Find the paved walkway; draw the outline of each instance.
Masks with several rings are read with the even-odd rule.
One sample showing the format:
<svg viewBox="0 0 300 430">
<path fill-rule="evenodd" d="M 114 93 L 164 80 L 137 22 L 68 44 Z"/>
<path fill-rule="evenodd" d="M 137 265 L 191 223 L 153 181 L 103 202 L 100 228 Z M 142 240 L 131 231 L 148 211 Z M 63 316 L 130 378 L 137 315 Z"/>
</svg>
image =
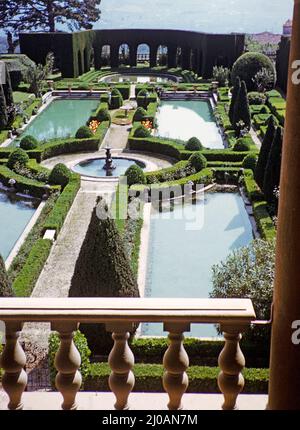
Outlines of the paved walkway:
<svg viewBox="0 0 300 430">
<path fill-rule="evenodd" d="M 51 253 L 48 259 L 33 291 L 32 297 L 68 297 L 69 290 L 72 277 L 77 259 L 90 222 L 91 213 L 95 205 L 96 197 L 102 194 L 100 181 L 97 188 L 87 190 L 82 186 L 74 202 L 56 242 L 53 246 Z M 111 184 L 111 196 L 115 189 L 115 184 Z"/>
<path fill-rule="evenodd" d="M 107 133 L 106 137 L 102 143 L 101 148 L 102 150 L 108 143 L 111 148 L 116 149 L 125 149 L 127 145 L 128 138 L 131 126 L 125 125 L 124 126 L 120 125 L 112 124 L 109 129 Z"/>
</svg>

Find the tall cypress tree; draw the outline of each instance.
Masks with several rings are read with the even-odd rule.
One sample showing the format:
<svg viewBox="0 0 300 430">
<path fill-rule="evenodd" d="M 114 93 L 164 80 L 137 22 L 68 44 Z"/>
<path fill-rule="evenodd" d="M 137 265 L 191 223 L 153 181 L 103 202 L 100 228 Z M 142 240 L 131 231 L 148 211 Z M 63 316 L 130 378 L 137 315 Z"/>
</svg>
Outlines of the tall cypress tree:
<svg viewBox="0 0 300 430">
<path fill-rule="evenodd" d="M 246 128 L 250 130 L 251 124 L 251 117 L 248 97 L 246 85 L 244 81 L 241 82 L 241 87 L 238 93 L 237 98 L 235 102 L 233 116 L 233 125 L 236 130 L 238 128 L 237 125 L 241 120 L 244 123 Z"/>
<path fill-rule="evenodd" d="M 5 128 L 7 126 L 8 120 L 7 107 L 4 92 L 3 87 L 0 83 L 0 130 Z"/>
<path fill-rule="evenodd" d="M 275 135 L 276 129 L 276 125 L 275 120 L 273 115 L 271 115 L 268 121 L 268 125 L 267 130 L 262 143 L 257 163 L 255 171 L 255 179 L 262 191 L 263 189 L 265 172 L 268 159 L 271 148 Z"/>
<path fill-rule="evenodd" d="M 0 253 L 0 297 L 9 297 L 13 296 L 12 287 L 7 274 L 4 261 Z"/>
<path fill-rule="evenodd" d="M 130 267 L 130 262 L 127 255 L 121 238 L 115 224 L 114 220 L 109 217 L 105 219 L 99 219 L 96 213 L 108 211 L 105 202 L 101 199 L 93 210 L 88 230 L 77 260 L 71 283 L 69 296 L 74 297 L 139 297 L 138 285 Z M 112 342 L 111 335 L 105 331 L 103 324 L 81 324 L 80 329 L 86 336 L 90 347 L 93 352 L 104 354 L 109 352 L 112 346 Z"/>
<path fill-rule="evenodd" d="M 234 112 L 234 108 L 237 97 L 241 87 L 241 82 L 239 77 L 237 77 L 234 85 L 232 91 L 232 96 L 229 111 L 229 116 L 231 124 L 233 124 L 233 122 L 234 116 L 233 118 Z"/>
<path fill-rule="evenodd" d="M 280 180 L 281 161 L 282 151 L 282 127 L 277 127 L 274 139 L 272 144 L 267 163 L 265 172 L 263 189 L 265 197 L 267 201 L 270 205 L 275 204 L 277 199 L 274 194 L 275 189 L 279 188 Z"/>
<path fill-rule="evenodd" d="M 7 106 L 11 106 L 14 104 L 12 87 L 11 85 L 11 81 L 10 74 L 8 70 L 8 68 L 6 65 L 5 72 L 5 84 L 3 87 L 5 97 Z"/>
</svg>

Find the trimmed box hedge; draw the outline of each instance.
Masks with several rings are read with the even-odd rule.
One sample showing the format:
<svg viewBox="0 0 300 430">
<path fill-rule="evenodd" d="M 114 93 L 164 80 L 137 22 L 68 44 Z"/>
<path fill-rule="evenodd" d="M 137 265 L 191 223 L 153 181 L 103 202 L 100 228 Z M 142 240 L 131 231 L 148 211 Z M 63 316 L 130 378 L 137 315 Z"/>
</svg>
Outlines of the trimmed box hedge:
<svg viewBox="0 0 300 430">
<path fill-rule="evenodd" d="M 195 183 L 193 185 L 199 184 L 208 185 L 212 183 L 214 179 L 214 172 L 210 168 L 206 168 L 195 174 L 176 180 L 166 181 L 165 182 L 152 184 L 150 190 L 148 185 L 139 185 L 139 184 L 131 186 L 130 189 L 141 193 L 148 188 L 151 195 L 151 190 L 153 190 L 161 192 L 158 197 L 161 199 L 164 197 L 163 191 L 168 188 L 180 186 L 182 194 L 184 191 L 184 186 L 191 182 Z"/>
<path fill-rule="evenodd" d="M 13 186 L 19 193 L 28 194 L 38 198 L 42 198 L 45 193 L 45 183 L 40 182 L 32 179 L 29 179 L 14 172 L 4 165 L 0 165 L 0 180 L 4 185 L 8 187 L 10 179 L 14 179 L 17 183 Z M 51 191 L 57 191 L 61 188 L 58 186 L 51 186 Z"/>
<path fill-rule="evenodd" d="M 13 283 L 13 288 L 14 292 L 17 297 L 29 297 L 31 294 L 42 270 L 50 253 L 52 245 L 52 241 L 47 239 L 38 239 L 33 246 L 29 254 L 25 264 L 18 275 Z"/>
<path fill-rule="evenodd" d="M 224 346 L 224 339 L 210 341 L 206 341 L 198 338 L 186 337 L 184 340 L 184 347 L 189 357 L 190 365 L 209 366 L 216 366 L 217 364 L 218 357 Z M 169 340 L 165 337 L 139 337 L 132 340 L 130 346 L 134 354 L 137 363 L 162 363 L 163 357 L 169 345 Z M 242 339 L 241 344 L 241 348 L 246 358 L 246 363 L 248 367 L 257 368 L 268 368 L 269 364 L 269 354 L 270 350 L 269 345 L 265 343 L 260 345 L 250 344 Z"/>
<path fill-rule="evenodd" d="M 187 369 L 189 380 L 188 393 L 219 393 L 220 391 L 218 387 L 217 380 L 220 369 L 217 367 L 192 366 Z M 158 364 L 136 364 L 133 369 L 135 380 L 134 392 L 164 392 L 162 384 L 162 378 L 164 370 L 162 365 Z M 109 391 L 108 380 L 111 370 L 107 363 L 92 363 L 89 367 L 87 376 L 84 381 L 84 391 Z M 268 369 L 245 369 L 243 373 L 245 380 L 245 386 L 243 393 L 265 394 L 268 390 L 268 385 L 269 373 Z"/>
<path fill-rule="evenodd" d="M 252 170 L 245 170 L 244 182 L 246 193 L 252 204 L 253 210 L 253 215 L 255 219 L 257 227 L 261 237 L 267 240 L 273 240 L 276 236 L 276 231 L 274 223 L 270 216 L 268 210 L 268 206 L 263 194 L 257 184 L 254 178 Z"/>
<path fill-rule="evenodd" d="M 65 219 L 68 213 L 79 190 L 81 181 L 80 179 L 80 175 L 76 174 L 72 174 L 69 182 L 66 186 L 61 194 L 58 198 L 55 205 L 49 215 L 44 225 L 43 229 L 43 233 L 48 229 L 56 231 L 56 238 L 63 225 Z"/>
<path fill-rule="evenodd" d="M 38 149 L 27 151 L 29 157 L 33 158 L 40 162 L 44 160 L 58 155 L 71 153 L 84 152 L 97 151 L 101 144 L 109 127 L 109 121 L 103 121 L 100 125 L 94 137 L 86 139 L 79 139 L 71 138 L 73 139 L 56 140 L 40 146 Z"/>
<path fill-rule="evenodd" d="M 266 239 L 267 240 L 272 240 L 276 238 L 276 230 L 273 222 L 269 214 L 267 202 L 262 201 L 260 202 L 254 202 L 253 205 L 253 213 L 257 226 L 259 232 L 262 238 Z"/>
<path fill-rule="evenodd" d="M 171 142 L 163 142 L 157 138 L 141 138 L 129 137 L 128 141 L 129 149 L 131 150 L 142 151 L 152 153 L 156 153 L 164 155 L 181 161 L 181 153 L 177 146 Z"/>
</svg>

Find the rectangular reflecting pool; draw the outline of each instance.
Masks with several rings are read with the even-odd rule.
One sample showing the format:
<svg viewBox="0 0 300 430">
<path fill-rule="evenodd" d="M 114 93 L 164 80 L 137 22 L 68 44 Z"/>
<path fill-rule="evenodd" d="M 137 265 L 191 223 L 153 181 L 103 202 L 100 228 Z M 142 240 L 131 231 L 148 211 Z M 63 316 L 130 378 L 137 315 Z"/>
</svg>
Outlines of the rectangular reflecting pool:
<svg viewBox="0 0 300 430">
<path fill-rule="evenodd" d="M 16 194 L 10 194 L 0 189 L 0 252 L 4 260 L 8 257 L 14 246 L 26 227 L 36 210 L 38 203 L 30 199 L 22 199 L 14 195 Z"/>
<path fill-rule="evenodd" d="M 156 116 L 158 124 L 158 135 L 162 137 L 186 141 L 193 137 L 197 137 L 201 142 L 204 147 L 214 149 L 224 148 L 223 141 L 214 117 L 213 111 L 209 101 L 201 100 L 195 100 L 193 101 L 187 100 L 175 101 L 162 101 Z"/>
<path fill-rule="evenodd" d="M 206 193 L 204 199 L 199 201 L 195 204 L 188 204 L 184 206 L 175 206 L 170 219 L 170 212 L 157 212 L 152 214 L 150 225 L 150 233 L 148 255 L 148 263 L 145 296 L 149 297 L 200 298 L 208 298 L 212 287 L 212 266 L 221 262 L 234 250 L 247 245 L 253 239 L 252 228 L 242 199 L 238 193 Z M 192 325 L 192 330 L 187 336 L 215 337 L 217 333 L 213 325 Z M 159 336 L 163 334 L 162 324 L 142 324 L 142 334 L 149 336 Z"/>
<path fill-rule="evenodd" d="M 83 126 L 100 103 L 98 100 L 86 98 L 87 99 L 55 99 L 26 127 L 21 137 L 28 135 L 33 135 L 39 142 L 47 141 L 52 139 L 61 138 L 74 137 L 79 127 Z M 12 145 L 17 146 L 20 139 L 15 139 Z"/>
</svg>

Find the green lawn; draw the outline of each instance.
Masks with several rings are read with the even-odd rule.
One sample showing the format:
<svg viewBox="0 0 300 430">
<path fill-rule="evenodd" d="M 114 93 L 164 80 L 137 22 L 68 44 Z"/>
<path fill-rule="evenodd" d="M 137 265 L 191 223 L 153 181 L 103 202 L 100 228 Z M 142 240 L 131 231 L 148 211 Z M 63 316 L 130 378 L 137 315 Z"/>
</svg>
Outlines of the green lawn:
<svg viewBox="0 0 300 430">
<path fill-rule="evenodd" d="M 14 91 L 13 94 L 15 104 L 16 103 L 22 103 L 30 99 L 34 99 L 35 98 L 34 94 L 23 92 L 18 91 Z"/>
</svg>

